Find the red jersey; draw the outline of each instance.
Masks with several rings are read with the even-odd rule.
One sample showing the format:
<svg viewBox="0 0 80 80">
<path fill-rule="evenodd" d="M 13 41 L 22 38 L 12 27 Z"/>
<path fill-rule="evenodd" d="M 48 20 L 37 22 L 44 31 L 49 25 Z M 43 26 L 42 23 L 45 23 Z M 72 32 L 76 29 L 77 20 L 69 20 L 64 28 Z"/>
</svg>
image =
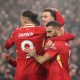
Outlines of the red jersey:
<svg viewBox="0 0 80 80">
<path fill-rule="evenodd" d="M 30 47 L 31 48 L 35 47 L 36 50 L 38 54 L 40 54 L 43 47 L 43 42 L 45 35 L 46 31 L 45 33 L 45 28 L 43 27 L 27 27 L 29 28 L 25 27 L 27 28 L 19 28 L 15 30 L 12 34 L 10 39 L 6 42 L 6 48 L 8 48 L 12 46 L 14 43 L 16 45 L 17 55 L 17 61 L 16 74 L 20 75 L 29 74 L 38 73 L 39 69 L 38 70 L 39 65 L 36 61 L 25 52 L 25 49 Z"/>
<path fill-rule="evenodd" d="M 55 41 L 67 41 L 71 40 L 75 38 L 75 35 L 70 33 L 66 33 L 62 35 L 57 37 L 54 37 L 50 40 Z M 8 39 L 5 45 L 5 48 L 9 48 L 13 45 L 13 41 L 10 39 Z M 15 59 L 15 62 L 12 58 L 11 61 L 10 59 L 8 63 L 12 65 L 14 67 L 16 67 L 17 64 Z"/>
<path fill-rule="evenodd" d="M 54 41 L 54 42 L 50 48 L 48 49 L 46 49 L 47 54 L 51 56 L 49 57 L 53 58 L 49 61 L 48 65 L 49 67 L 48 69 L 49 73 L 48 71 L 48 76 L 47 80 L 70 80 L 69 73 L 69 67 L 68 63 L 70 50 L 68 43 L 64 41 Z"/>
</svg>

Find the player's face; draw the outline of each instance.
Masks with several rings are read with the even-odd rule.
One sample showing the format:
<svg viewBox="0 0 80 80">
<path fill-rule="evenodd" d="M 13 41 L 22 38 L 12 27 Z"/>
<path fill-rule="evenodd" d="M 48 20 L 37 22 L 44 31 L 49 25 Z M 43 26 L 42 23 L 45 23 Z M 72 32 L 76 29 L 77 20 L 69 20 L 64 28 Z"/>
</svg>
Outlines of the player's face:
<svg viewBox="0 0 80 80">
<path fill-rule="evenodd" d="M 56 32 L 53 26 L 48 26 L 47 28 L 46 26 L 47 37 L 50 38 L 56 35 Z"/>
<path fill-rule="evenodd" d="M 54 19 L 50 12 L 43 12 L 42 15 L 41 20 L 42 18 L 42 24 L 45 25 L 46 25 L 46 23 L 52 20 L 54 20 Z"/>
</svg>

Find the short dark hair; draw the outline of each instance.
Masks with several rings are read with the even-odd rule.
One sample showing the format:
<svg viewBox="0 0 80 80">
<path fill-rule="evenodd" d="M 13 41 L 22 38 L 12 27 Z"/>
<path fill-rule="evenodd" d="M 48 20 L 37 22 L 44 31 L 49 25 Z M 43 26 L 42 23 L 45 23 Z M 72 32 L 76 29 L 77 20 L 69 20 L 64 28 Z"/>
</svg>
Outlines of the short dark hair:
<svg viewBox="0 0 80 80">
<path fill-rule="evenodd" d="M 49 26 L 60 27 L 60 24 L 56 21 L 51 21 L 47 23 L 46 26 L 47 28 Z"/>
<path fill-rule="evenodd" d="M 40 23 L 38 19 L 38 14 L 31 12 L 33 11 L 27 10 L 23 12 L 22 15 L 22 16 L 27 17 L 34 23 L 38 25 L 40 25 Z"/>
<path fill-rule="evenodd" d="M 54 20 L 56 20 L 56 10 L 50 9 L 46 8 L 48 9 L 44 9 L 43 12 L 49 12 L 50 13 L 53 18 L 54 16 Z"/>
</svg>

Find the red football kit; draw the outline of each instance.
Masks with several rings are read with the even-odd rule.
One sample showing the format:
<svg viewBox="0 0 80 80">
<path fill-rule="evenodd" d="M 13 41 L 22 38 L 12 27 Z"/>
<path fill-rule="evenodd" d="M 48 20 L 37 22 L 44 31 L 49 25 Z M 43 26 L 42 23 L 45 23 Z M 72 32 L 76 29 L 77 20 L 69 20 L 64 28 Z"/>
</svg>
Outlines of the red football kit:
<svg viewBox="0 0 80 80">
<path fill-rule="evenodd" d="M 67 41 L 71 40 L 75 38 L 75 35 L 70 33 L 66 33 L 62 35 L 57 37 L 53 37 L 51 40 L 55 41 L 59 41 L 59 40 L 63 41 Z M 17 63 L 16 64 L 16 59 L 13 60 L 12 58 L 7 62 L 14 67 L 16 67 Z M 13 42 L 9 39 L 6 41 L 5 48 L 9 49 L 7 48 L 11 48 L 9 47 L 13 44 L 10 42 Z"/>
<path fill-rule="evenodd" d="M 29 47 L 33 49 L 35 47 L 36 50 L 38 54 L 42 53 L 42 51 L 41 51 L 43 47 L 43 43 L 45 36 L 45 32 L 46 34 L 45 29 L 44 27 L 31 27 L 27 28 L 19 28 L 15 30 L 12 34 L 10 40 L 9 38 L 5 45 L 6 48 L 10 48 L 14 43 L 16 45 L 17 55 L 17 61 L 16 59 L 17 63 L 15 75 L 15 80 L 37 80 L 40 78 L 38 76 L 40 72 L 40 65 L 31 57 L 25 52 L 25 49 L 29 48 Z"/>
<path fill-rule="evenodd" d="M 70 52 L 70 48 L 67 42 L 63 41 L 54 41 L 54 42 L 51 46 L 50 48 L 45 48 L 45 50 L 50 57 L 51 57 L 51 60 L 47 63 L 46 64 L 47 70 L 48 68 L 47 80 L 70 80 L 69 72 L 67 71 L 69 71 L 69 67 L 68 62 Z"/>
<path fill-rule="evenodd" d="M 58 40 L 62 40 L 66 41 L 67 40 L 68 41 L 72 39 L 74 39 L 75 36 L 72 34 L 68 34 L 67 32 L 67 34 L 57 37 L 55 37 L 51 40 L 55 40 L 53 41 Z M 63 26 L 65 22 L 63 17 L 59 11 L 57 9 L 56 12 L 56 21 L 60 23 L 61 26 Z M 11 40 L 8 39 L 5 45 L 5 48 L 10 48 L 11 46 L 12 45 L 13 45 Z M 14 61 L 15 60 L 10 60 L 9 62 L 12 66 L 16 67 L 17 63 L 16 65 L 16 60 Z M 44 26 L 43 25 L 43 27 L 44 27 Z"/>
<path fill-rule="evenodd" d="M 31 79 L 29 80 L 34 80 L 38 79 L 37 75 L 35 75 L 36 72 L 39 73 L 40 73 L 40 71 L 39 67 L 40 67 L 36 61 L 35 63 L 35 60 L 29 56 L 24 52 L 25 47 L 28 48 L 29 47 L 33 48 L 33 45 L 36 49 L 38 54 L 40 53 L 41 54 L 42 45 L 43 41 L 45 35 L 43 35 L 47 32 L 45 32 L 45 28 L 43 27 L 39 27 L 35 28 L 26 28 L 26 31 L 25 28 L 20 28 L 18 29 L 14 32 L 13 33 L 11 38 L 7 40 L 6 44 L 5 45 L 6 48 L 10 48 L 13 44 L 15 44 L 17 49 L 17 61 L 16 74 L 15 77 L 16 75 L 15 80 L 19 79 L 17 80 L 22 80 L 22 79 L 26 80 L 27 77 L 29 79 L 27 80 Z M 72 35 L 69 34 L 67 35 L 59 36 L 59 38 L 57 37 L 53 38 L 53 39 L 57 38 L 55 39 L 58 40 L 60 39 L 60 36 L 62 40 L 69 39 L 73 39 L 74 37 L 74 35 L 70 34 Z M 32 75 L 31 76 L 32 76 L 31 78 L 30 76 L 30 75 L 27 75 L 25 74 L 33 74 L 34 73 L 34 75 Z M 12 65 L 14 63 L 15 66 L 16 64 L 16 63 L 12 62 Z M 35 76 L 34 77 L 33 79 L 33 76 Z M 33 34 L 34 32 L 34 36 Z"/>
</svg>

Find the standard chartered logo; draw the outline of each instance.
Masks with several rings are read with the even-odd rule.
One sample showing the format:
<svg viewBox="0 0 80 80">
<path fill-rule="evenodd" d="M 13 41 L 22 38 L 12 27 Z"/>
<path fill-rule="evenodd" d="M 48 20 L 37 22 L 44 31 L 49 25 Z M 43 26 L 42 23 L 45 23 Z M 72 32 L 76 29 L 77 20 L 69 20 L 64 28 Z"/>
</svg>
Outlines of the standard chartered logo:
<svg viewBox="0 0 80 80">
<path fill-rule="evenodd" d="M 25 45 L 29 45 L 29 48 L 33 49 L 33 47 L 34 47 L 32 42 L 28 40 L 24 40 L 21 44 L 21 47 L 22 51 L 25 51 L 26 48 Z"/>
</svg>

